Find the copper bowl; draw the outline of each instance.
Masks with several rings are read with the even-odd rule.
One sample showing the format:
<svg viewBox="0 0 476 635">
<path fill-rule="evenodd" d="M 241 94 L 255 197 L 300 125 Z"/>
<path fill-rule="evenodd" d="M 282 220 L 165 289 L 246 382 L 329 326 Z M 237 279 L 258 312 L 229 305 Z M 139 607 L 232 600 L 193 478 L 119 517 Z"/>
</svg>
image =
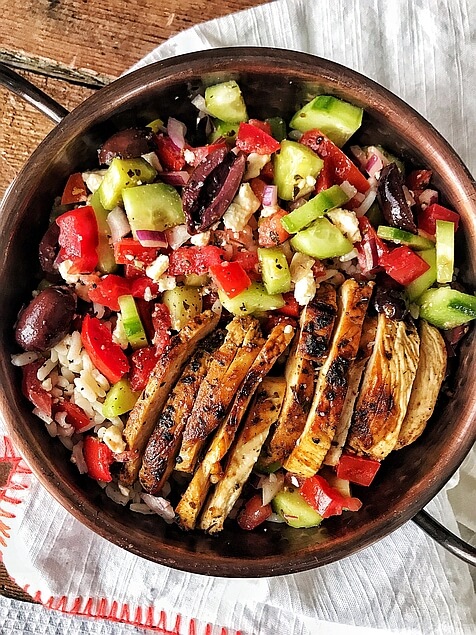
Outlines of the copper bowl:
<svg viewBox="0 0 476 635">
<path fill-rule="evenodd" d="M 217 539 L 196 532 L 185 533 L 155 517 L 136 515 L 111 502 L 93 481 L 79 474 L 62 445 L 49 437 L 45 429 L 31 413 L 31 407 L 20 391 L 20 372 L 10 364 L 10 354 L 16 352 L 12 329 L 20 306 L 29 298 L 38 270 L 37 245 L 45 229 L 53 198 L 60 193 L 70 173 L 96 165 L 96 149 L 112 132 L 139 122 L 145 123 L 164 113 L 192 123 L 196 111 L 190 103 L 190 94 L 207 85 L 232 78 L 240 82 L 251 116 L 262 118 L 281 114 L 287 121 L 304 99 L 317 93 L 332 94 L 365 108 L 365 117 L 357 142 L 381 144 L 416 165 L 434 170 L 434 183 L 446 203 L 461 214 L 465 240 L 461 253 L 465 279 L 471 288 L 476 288 L 476 185 L 455 152 L 426 120 L 398 98 L 366 77 L 329 61 L 296 52 L 259 48 L 230 48 L 181 56 L 145 67 L 104 87 L 65 117 L 34 152 L 6 194 L 1 207 L 0 230 L 0 330 L 0 359 L 1 411 L 12 439 L 43 486 L 82 523 L 120 547 L 153 561 L 182 570 L 211 575 L 253 577 L 294 573 L 339 560 L 381 539 L 417 514 L 418 522 L 470 562 L 476 563 L 475 551 L 449 535 L 424 512 L 420 512 L 450 478 L 476 440 L 476 369 L 474 331 L 466 340 L 454 379 L 454 397 L 439 409 L 421 439 L 402 451 L 392 453 L 385 461 L 374 484 L 362 494 L 364 505 L 361 512 L 335 517 L 326 523 L 327 535 L 311 530 L 299 530 L 280 525 L 247 533 L 230 524 Z M 19 86 L 13 74 L 3 69 L 2 79 L 59 121 L 66 111 L 40 94 L 31 87 Z"/>
</svg>

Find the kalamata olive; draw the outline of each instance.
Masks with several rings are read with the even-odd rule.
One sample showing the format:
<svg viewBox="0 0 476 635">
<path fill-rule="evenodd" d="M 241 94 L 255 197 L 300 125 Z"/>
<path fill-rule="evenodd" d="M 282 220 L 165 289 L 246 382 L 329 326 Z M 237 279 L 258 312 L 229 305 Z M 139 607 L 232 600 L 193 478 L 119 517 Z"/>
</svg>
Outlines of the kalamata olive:
<svg viewBox="0 0 476 635">
<path fill-rule="evenodd" d="M 39 247 L 39 259 L 41 267 L 46 273 L 52 274 L 57 273 L 57 269 L 55 268 L 54 264 L 59 248 L 58 238 L 60 230 L 55 221 L 48 228 L 41 241 Z"/>
<path fill-rule="evenodd" d="M 15 337 L 18 344 L 26 351 L 43 352 L 55 346 L 68 332 L 76 310 L 76 299 L 72 292 L 66 288 L 51 286 L 40 292 L 20 314 L 15 331 Z"/>
<path fill-rule="evenodd" d="M 210 153 L 193 171 L 187 184 L 183 189 L 182 198 L 184 212 L 187 220 L 187 231 L 192 235 L 205 231 L 221 218 L 229 206 L 237 192 L 243 176 L 246 162 L 245 156 L 241 154 L 237 155 L 233 152 L 220 147 Z"/>
<path fill-rule="evenodd" d="M 153 149 L 152 142 L 153 134 L 151 129 L 147 128 L 130 128 L 118 132 L 114 134 L 103 144 L 98 153 L 100 164 L 110 164 L 112 160 L 116 157 L 123 159 L 137 158 L 144 154 L 148 153 Z"/>
<path fill-rule="evenodd" d="M 403 320 L 406 316 L 408 312 L 408 308 L 404 293 L 403 291 L 389 287 L 377 286 L 373 296 L 373 306 L 378 313 L 384 313 L 388 318 L 398 320 Z"/>
<path fill-rule="evenodd" d="M 403 230 L 413 233 L 417 233 L 417 229 L 412 212 L 407 202 L 403 188 L 403 181 L 399 169 L 395 163 L 390 163 L 382 169 L 379 180 L 377 194 L 378 202 L 384 217 L 388 224 Z"/>
</svg>

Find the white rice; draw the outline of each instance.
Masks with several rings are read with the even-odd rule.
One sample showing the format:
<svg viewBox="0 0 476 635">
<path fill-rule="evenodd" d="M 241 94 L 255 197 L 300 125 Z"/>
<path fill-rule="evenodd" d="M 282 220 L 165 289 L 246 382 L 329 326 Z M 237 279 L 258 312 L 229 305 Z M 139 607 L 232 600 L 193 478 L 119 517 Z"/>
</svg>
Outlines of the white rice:
<svg viewBox="0 0 476 635">
<path fill-rule="evenodd" d="M 33 352 L 26 352 L 18 354 L 11 356 L 11 361 L 14 366 L 21 367 L 33 362 L 38 359 L 38 354 Z"/>
</svg>

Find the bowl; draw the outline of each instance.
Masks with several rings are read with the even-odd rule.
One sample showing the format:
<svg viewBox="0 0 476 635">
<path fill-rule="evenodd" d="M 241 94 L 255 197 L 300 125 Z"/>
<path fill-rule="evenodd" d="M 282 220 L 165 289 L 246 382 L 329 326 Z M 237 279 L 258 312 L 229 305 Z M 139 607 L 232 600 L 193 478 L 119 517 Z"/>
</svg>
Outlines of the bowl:
<svg viewBox="0 0 476 635">
<path fill-rule="evenodd" d="M 366 547 L 398 528 L 425 506 L 453 474 L 476 439 L 476 400 L 474 332 L 467 337 L 453 381 L 454 394 L 433 418 L 423 436 L 414 444 L 387 457 L 373 485 L 363 493 L 363 510 L 328 519 L 325 531 L 301 530 L 273 524 L 250 533 L 228 525 L 218 538 L 194 532 L 186 533 L 156 517 L 136 515 L 113 503 L 93 481 L 78 473 L 65 448 L 49 435 L 31 412 L 31 406 L 22 395 L 19 370 L 10 364 L 10 355 L 16 351 L 12 329 L 20 306 L 29 298 L 38 271 L 37 246 L 45 230 L 53 198 L 61 192 L 70 173 L 96 165 L 97 147 L 117 130 L 170 114 L 190 124 L 197 115 L 190 98 L 208 85 L 230 79 L 239 81 L 251 116 L 261 118 L 279 115 L 288 120 L 302 103 L 318 93 L 333 95 L 365 108 L 363 126 L 356 136 L 356 143 L 381 144 L 414 165 L 431 169 L 444 202 L 461 215 L 465 238 L 460 255 L 466 283 L 474 289 L 476 281 L 476 185 L 455 152 L 426 120 L 395 96 L 364 76 L 331 62 L 302 53 L 260 48 L 233 48 L 208 51 L 177 57 L 140 69 L 103 88 L 66 116 L 38 147 L 7 192 L 1 206 L 0 235 L 0 386 L 0 409 L 12 439 L 43 486 L 83 524 L 120 547 L 155 562 L 186 571 L 218 576 L 255 577 L 294 573 L 333 562 Z"/>
</svg>

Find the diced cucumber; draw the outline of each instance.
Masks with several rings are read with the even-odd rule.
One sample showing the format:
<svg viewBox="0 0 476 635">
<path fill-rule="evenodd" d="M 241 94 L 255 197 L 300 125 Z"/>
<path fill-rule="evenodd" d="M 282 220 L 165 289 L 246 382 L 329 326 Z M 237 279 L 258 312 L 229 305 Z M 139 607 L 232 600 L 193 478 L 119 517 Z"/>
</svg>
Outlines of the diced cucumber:
<svg viewBox="0 0 476 635">
<path fill-rule="evenodd" d="M 349 253 L 353 248 L 352 243 L 343 235 L 341 231 L 326 218 L 318 218 L 310 227 L 297 233 L 291 240 L 291 244 L 294 250 L 315 258 L 320 259 L 339 257 Z"/>
<path fill-rule="evenodd" d="M 148 343 L 146 335 L 139 315 L 135 301 L 132 295 L 123 295 L 118 298 L 118 301 L 122 317 L 123 325 L 126 336 L 133 349 L 137 349 L 146 346 Z"/>
<path fill-rule="evenodd" d="M 263 280 L 267 293 L 271 295 L 288 292 L 291 288 L 291 276 L 288 263 L 285 254 L 281 248 L 278 247 L 274 248 L 258 248 L 258 256 L 261 267 L 261 271 Z"/>
<path fill-rule="evenodd" d="M 174 289 L 165 291 L 162 297 L 162 301 L 167 307 L 169 311 L 171 319 L 171 326 L 173 330 L 181 330 L 188 322 L 202 311 L 202 298 L 198 288 L 189 286 L 179 286 Z"/>
<path fill-rule="evenodd" d="M 205 92 L 205 105 L 208 112 L 213 116 L 227 123 L 237 123 L 247 121 L 248 119 L 245 103 L 239 86 L 236 81 L 231 80 L 207 88 Z"/>
<path fill-rule="evenodd" d="M 209 142 L 212 143 L 218 139 L 223 138 L 227 141 L 234 141 L 237 133 L 239 125 L 236 123 L 230 123 L 215 119 L 213 123 L 214 125 L 214 129 L 209 137 Z"/>
<path fill-rule="evenodd" d="M 248 288 L 233 298 L 229 298 L 224 292 L 219 289 L 218 292 L 220 301 L 225 309 L 231 313 L 238 316 L 255 313 L 261 313 L 266 311 L 278 309 L 283 307 L 285 303 L 281 294 L 269 295 L 262 283 L 253 282 Z"/>
<path fill-rule="evenodd" d="M 434 243 L 430 240 L 424 237 L 395 227 L 380 225 L 377 230 L 377 235 L 382 239 L 405 245 L 410 246 L 415 250 L 427 250 L 434 247 Z"/>
<path fill-rule="evenodd" d="M 154 183 L 125 189 L 122 194 L 126 213 L 134 235 L 137 230 L 145 230 L 162 231 L 183 223 L 185 219 L 182 207 L 181 197 L 173 186 L 162 183 Z"/>
<path fill-rule="evenodd" d="M 308 528 L 318 526 L 322 521 L 322 516 L 306 502 L 297 489 L 288 488 L 290 489 L 280 491 L 276 494 L 272 502 L 273 510 L 284 519 L 287 524 L 295 528 Z"/>
<path fill-rule="evenodd" d="M 202 287 L 206 285 L 209 281 L 209 277 L 206 273 L 201 275 L 195 274 L 188 274 L 184 276 L 185 281 L 185 285 L 191 287 Z"/>
<path fill-rule="evenodd" d="M 315 179 L 321 170 L 323 165 L 322 159 L 308 147 L 296 142 L 288 140 L 283 140 L 279 151 L 274 154 L 274 165 L 275 183 L 278 189 L 278 196 L 284 200 L 292 200 L 313 190 L 315 181 L 309 184 L 308 179 Z"/>
<path fill-rule="evenodd" d="M 418 303 L 420 306 L 420 317 L 438 328 L 445 329 L 450 329 L 468 322 L 476 318 L 476 297 L 465 293 L 460 292 L 449 287 L 441 287 L 427 290 L 419 298 Z"/>
<path fill-rule="evenodd" d="M 293 211 L 282 219 L 281 223 L 288 233 L 296 233 L 318 218 L 323 216 L 326 211 L 337 207 L 347 202 L 349 198 L 342 188 L 337 185 L 334 185 L 326 190 L 322 191 L 303 205 Z"/>
<path fill-rule="evenodd" d="M 307 104 L 295 114 L 290 123 L 291 128 L 304 132 L 314 129 L 318 129 L 331 139 L 334 143 L 340 147 L 346 143 L 351 136 L 355 133 L 362 123 L 363 109 L 336 98 L 332 96 L 320 95 Z"/>
<path fill-rule="evenodd" d="M 131 159 L 122 159 L 115 157 L 106 172 L 98 190 L 101 204 L 108 212 L 118 205 L 122 203 L 122 194 L 125 189 L 136 186 L 140 183 L 150 183 L 155 179 L 157 172 L 148 162 L 141 158 Z"/>
<path fill-rule="evenodd" d="M 112 273 L 117 269 L 117 265 L 115 261 L 113 247 L 109 240 L 110 229 L 107 220 L 108 211 L 103 206 L 100 201 L 99 192 L 97 191 L 91 195 L 90 204 L 93 208 L 96 217 L 98 228 L 98 244 L 97 251 L 99 260 L 98 261 L 98 269 L 104 273 Z"/>
<path fill-rule="evenodd" d="M 122 378 L 110 388 L 103 403 L 102 409 L 103 417 L 110 418 L 119 416 L 128 412 L 133 408 L 141 392 L 134 392 L 131 387 L 129 382 L 126 378 Z"/>
<path fill-rule="evenodd" d="M 283 118 L 276 116 L 277 117 L 267 118 L 265 121 L 270 125 L 273 138 L 280 142 L 286 138 L 287 134 L 287 129 L 286 124 Z"/>
<path fill-rule="evenodd" d="M 430 268 L 408 285 L 406 287 L 406 292 L 410 301 L 412 302 L 419 298 L 423 292 L 433 285 L 436 281 L 436 251 L 434 247 L 431 249 L 420 251 L 418 255 L 430 266 Z"/>
<path fill-rule="evenodd" d="M 437 279 L 437 283 L 448 283 L 452 281 L 454 266 L 454 223 L 442 220 L 436 220 L 436 257 Z"/>
<path fill-rule="evenodd" d="M 147 128 L 150 128 L 156 135 L 164 126 L 164 121 L 159 118 L 157 118 L 146 125 Z"/>
<path fill-rule="evenodd" d="M 255 470 L 261 473 L 268 474 L 274 473 L 275 472 L 282 467 L 280 462 L 279 461 L 275 461 L 271 463 L 268 465 L 264 462 L 260 462 L 260 458 L 258 458 L 258 460 L 256 464 L 255 465 Z"/>
<path fill-rule="evenodd" d="M 376 201 L 375 201 L 365 215 L 373 227 L 377 227 L 382 224 L 385 220 L 382 213 L 380 207 Z"/>
</svg>

